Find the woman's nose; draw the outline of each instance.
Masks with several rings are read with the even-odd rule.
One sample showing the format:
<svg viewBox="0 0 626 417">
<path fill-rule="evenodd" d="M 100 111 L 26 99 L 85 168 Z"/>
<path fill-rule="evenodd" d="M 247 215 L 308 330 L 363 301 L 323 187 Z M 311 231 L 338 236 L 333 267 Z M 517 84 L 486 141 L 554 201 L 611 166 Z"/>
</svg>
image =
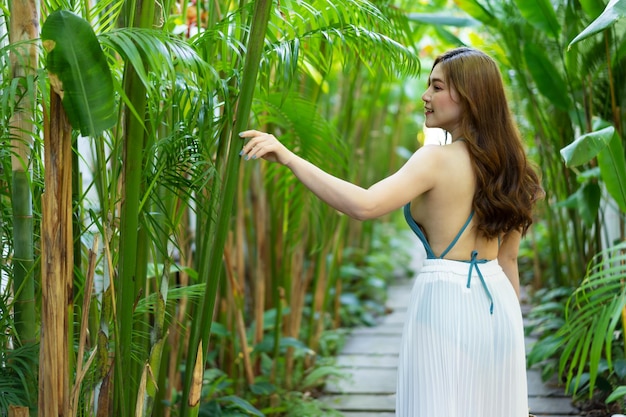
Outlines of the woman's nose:
<svg viewBox="0 0 626 417">
<path fill-rule="evenodd" d="M 428 94 L 428 90 L 426 90 L 422 95 L 422 97 L 421 97 L 424 102 L 428 102 L 430 99 L 430 95 Z"/>
</svg>

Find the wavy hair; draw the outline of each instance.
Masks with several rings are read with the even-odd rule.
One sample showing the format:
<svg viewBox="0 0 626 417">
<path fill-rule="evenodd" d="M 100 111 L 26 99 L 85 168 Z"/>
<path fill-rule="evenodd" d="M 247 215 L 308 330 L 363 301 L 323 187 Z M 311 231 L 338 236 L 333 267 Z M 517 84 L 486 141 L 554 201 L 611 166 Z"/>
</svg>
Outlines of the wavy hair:
<svg viewBox="0 0 626 417">
<path fill-rule="evenodd" d="M 467 143 L 478 185 L 472 203 L 478 223 L 478 232 L 489 238 L 493 238 L 514 230 L 520 230 L 524 234 L 532 223 L 532 209 L 536 201 L 544 196 L 539 176 L 527 160 L 518 129 L 513 120 L 507 101 L 500 71 L 494 60 L 483 52 L 471 48 L 461 47 L 449 51 L 436 58 L 433 67 L 439 63 L 448 84 L 452 85 L 458 93 L 462 109 L 461 136 Z"/>
</svg>

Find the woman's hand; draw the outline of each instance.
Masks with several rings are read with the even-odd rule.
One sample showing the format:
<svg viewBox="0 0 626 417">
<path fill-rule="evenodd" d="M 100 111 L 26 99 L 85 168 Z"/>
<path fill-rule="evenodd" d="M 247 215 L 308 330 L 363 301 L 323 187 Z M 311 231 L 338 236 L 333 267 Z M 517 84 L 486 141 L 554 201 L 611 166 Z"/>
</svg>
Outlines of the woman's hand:
<svg viewBox="0 0 626 417">
<path fill-rule="evenodd" d="M 294 154 L 281 143 L 278 140 L 274 135 L 254 130 L 249 130 L 240 133 L 239 136 L 244 139 L 251 139 L 244 145 L 240 154 L 247 159 L 254 159 L 261 158 L 273 162 L 278 162 L 283 165 L 288 166 L 294 155 Z"/>
</svg>

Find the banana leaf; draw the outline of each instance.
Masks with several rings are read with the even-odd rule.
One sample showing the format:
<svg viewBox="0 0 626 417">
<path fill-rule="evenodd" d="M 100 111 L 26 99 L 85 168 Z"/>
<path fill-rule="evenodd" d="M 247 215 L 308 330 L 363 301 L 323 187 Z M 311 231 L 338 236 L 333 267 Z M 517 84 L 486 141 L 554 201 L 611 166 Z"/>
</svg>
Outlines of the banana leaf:
<svg viewBox="0 0 626 417">
<path fill-rule="evenodd" d="M 87 21 L 68 11 L 60 10 L 49 15 L 42 28 L 41 36 L 44 47 L 47 51 L 47 65 L 51 85 L 62 98 L 62 102 L 72 127 L 80 130 L 82 136 L 97 136 L 104 130 L 113 126 L 116 122 L 115 99 L 112 75 L 101 47 L 90 25 Z"/>
<path fill-rule="evenodd" d="M 551 0 L 536 0 L 532 2 L 525 0 L 516 0 L 515 2 L 518 7 L 521 14 L 526 20 L 530 24 L 543 32 L 547 35 L 554 39 L 558 39 L 561 29 L 553 6 Z"/>
<path fill-rule="evenodd" d="M 603 12 L 588 26 L 572 40 L 568 46 L 569 50 L 574 44 L 610 27 L 618 20 L 626 16 L 626 0 L 611 0 L 607 5 Z"/>
<path fill-rule="evenodd" d="M 560 152 L 565 162 L 566 166 L 571 167 L 575 167 L 586 163 L 598 155 L 598 153 L 607 147 L 615 134 L 615 129 L 612 125 L 599 130 L 597 130 L 580 136 L 573 142 L 563 148 Z"/>
<path fill-rule="evenodd" d="M 620 137 L 615 133 L 607 146 L 599 153 L 597 158 L 601 173 L 602 179 L 606 186 L 608 192 L 618 205 L 622 213 L 626 212 L 626 160 L 624 156 L 624 149 Z"/>
<path fill-rule="evenodd" d="M 530 43 L 524 46 L 524 57 L 529 71 L 540 93 L 548 99 L 557 107 L 568 112 L 572 106 L 568 90 L 568 85 L 558 68 L 555 64 L 552 57 L 547 54 L 545 48 L 541 45 Z"/>
</svg>

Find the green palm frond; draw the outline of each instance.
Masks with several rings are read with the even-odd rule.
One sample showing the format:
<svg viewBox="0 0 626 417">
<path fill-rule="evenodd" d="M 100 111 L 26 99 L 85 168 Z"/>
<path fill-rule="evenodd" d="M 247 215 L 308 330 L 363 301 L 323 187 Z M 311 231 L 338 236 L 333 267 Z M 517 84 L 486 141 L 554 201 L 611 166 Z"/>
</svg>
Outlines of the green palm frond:
<svg viewBox="0 0 626 417">
<path fill-rule="evenodd" d="M 593 394 L 600 362 L 605 359 L 610 369 L 612 365 L 612 347 L 616 333 L 619 329 L 622 310 L 626 307 L 626 286 L 623 282 L 626 278 L 626 241 L 597 254 L 590 265 L 584 280 L 568 301 L 566 311 L 566 320 L 564 326 L 556 333 L 563 338 L 563 350 L 559 366 L 559 373 L 566 376 L 568 388 L 575 393 L 579 388 L 584 373 L 589 372 L 589 394 Z"/>
<path fill-rule="evenodd" d="M 34 409 L 37 403 L 37 365 L 39 357 L 39 344 L 26 344 L 12 350 L 4 350 L 5 347 L 0 348 L 0 394 L 0 415 L 6 415 L 8 412 L 9 405 L 15 405 L 28 406 Z"/>
<path fill-rule="evenodd" d="M 216 76 L 216 72 L 212 70 L 188 43 L 162 31 L 140 28 L 121 28 L 100 35 L 99 38 L 103 45 L 117 52 L 134 68 L 143 84 L 149 93 L 158 93 L 155 89 L 157 85 L 167 85 L 171 87 L 176 84 L 178 76 L 182 74 L 187 82 L 194 84 L 198 84 L 198 77 Z"/>
<path fill-rule="evenodd" d="M 356 58 L 373 72 L 381 68 L 388 73 L 397 72 L 406 75 L 417 75 L 420 70 L 420 60 L 411 45 L 411 27 L 405 14 L 387 3 L 380 7 L 368 1 L 344 0 L 337 1 L 315 0 L 310 2 L 300 1 L 281 2 L 281 6 L 270 21 L 265 44 L 260 83 L 268 89 L 269 83 L 290 85 L 299 69 L 317 79 L 330 71 L 336 53 L 343 62 Z M 214 28 L 203 33 L 195 41 L 195 45 L 206 54 L 213 54 L 211 64 L 223 72 L 222 77 L 228 78 L 238 73 L 237 62 L 241 63 L 245 49 L 240 40 L 235 37 L 248 29 L 241 23 L 241 16 L 248 9 L 241 9 L 229 15 Z M 278 73 L 277 79 L 270 79 L 263 76 Z"/>
<path fill-rule="evenodd" d="M 14 54 L 18 49 L 29 48 L 34 41 L 19 41 L 0 48 L 0 65 L 2 65 L 2 70 L 0 70 L 0 111 L 1 119 L 0 123 L 5 124 L 8 129 L 9 120 L 14 111 L 19 107 L 25 94 L 32 94 L 36 89 L 36 81 L 32 76 L 22 77 L 20 79 L 14 78 L 10 75 L 11 67 L 9 64 L 9 55 Z"/>
<path fill-rule="evenodd" d="M 351 24 L 343 26 L 333 25 L 317 29 L 304 34 L 302 38 L 315 38 L 324 39 L 332 45 L 338 40 L 343 47 L 345 51 L 351 52 L 373 71 L 380 63 L 386 72 L 391 73 L 395 70 L 405 75 L 418 75 L 420 67 L 418 56 L 414 51 L 388 36 L 370 29 Z"/>
<path fill-rule="evenodd" d="M 288 85 L 298 66 L 308 73 L 314 71 L 324 74 L 330 70 L 335 53 L 341 53 L 338 57 L 346 64 L 349 59 L 356 58 L 373 72 L 381 68 L 388 73 L 398 72 L 405 75 L 418 75 L 420 68 L 420 60 L 411 45 L 410 27 L 407 16 L 385 3 L 383 9 L 367 1 L 344 0 L 331 2 L 322 0 L 309 2 L 286 2 L 276 18 L 270 22 L 270 29 L 264 62 L 268 67 L 272 61 L 279 67 L 276 72 L 282 75 Z"/>
<path fill-rule="evenodd" d="M 98 33 L 104 33 L 117 28 L 119 16 L 123 11 L 124 0 L 109 0 L 107 1 L 99 1 L 91 3 L 83 3 L 87 6 L 91 6 L 91 9 L 86 9 L 83 14 L 86 19 L 91 22 L 95 32 Z"/>
<path fill-rule="evenodd" d="M 255 100 L 253 109 L 260 125 L 272 125 L 278 127 L 281 140 L 296 153 L 321 168 L 340 176 L 346 172 L 348 152 L 346 144 L 331 123 L 321 116 L 318 109 L 311 101 L 292 93 L 286 96 L 281 93 L 274 93 L 265 100 Z M 310 192 L 291 175 L 284 175 L 284 167 L 272 164 L 268 166 L 266 180 L 272 183 L 273 194 L 289 204 L 290 224 L 300 224 L 295 219 L 300 218 L 304 209 L 312 210 L 306 216 L 312 216 L 310 223 L 318 235 L 332 233 L 334 228 L 328 223 L 332 221 L 328 216 L 330 208 L 321 204 L 317 204 Z M 301 229 L 289 229 L 289 235 L 299 241 Z M 320 236 L 316 241 L 325 240 Z"/>
</svg>

